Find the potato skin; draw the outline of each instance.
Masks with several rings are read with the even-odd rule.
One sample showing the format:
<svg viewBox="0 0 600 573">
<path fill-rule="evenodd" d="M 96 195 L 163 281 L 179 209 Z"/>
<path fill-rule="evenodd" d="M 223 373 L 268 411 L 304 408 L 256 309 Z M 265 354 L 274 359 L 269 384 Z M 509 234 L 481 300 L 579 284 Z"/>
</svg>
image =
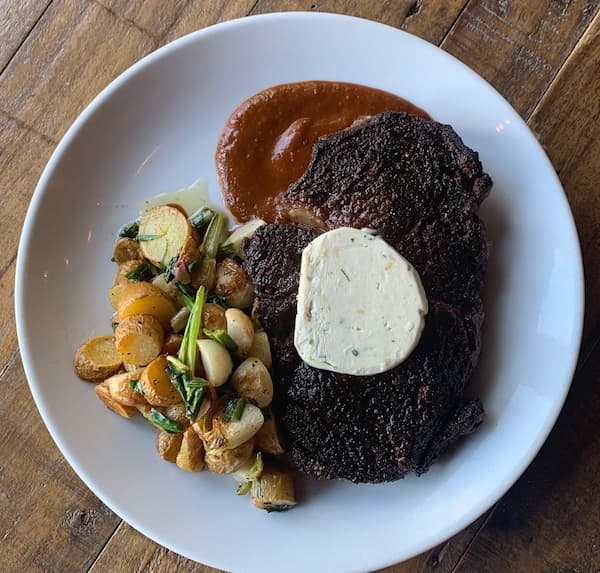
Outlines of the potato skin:
<svg viewBox="0 0 600 573">
<path fill-rule="evenodd" d="M 198 472 L 204 469 L 204 448 L 202 442 L 191 426 L 184 431 L 181 446 L 176 458 L 176 465 L 185 471 L 192 472 Z"/>
<path fill-rule="evenodd" d="M 147 403 L 143 395 L 132 390 L 129 385 L 130 381 L 135 380 L 139 380 L 143 371 L 141 368 L 133 371 L 117 374 L 106 379 L 104 383 L 107 385 L 111 396 L 114 400 L 125 406 L 129 406 L 133 407 Z"/>
<path fill-rule="evenodd" d="M 169 328 L 170 324 L 170 320 L 175 314 L 177 309 L 172 300 L 157 286 L 151 283 L 145 282 L 127 283 L 120 294 L 118 301 L 118 315 L 120 320 L 132 315 L 150 315 L 158 319 L 164 328 Z"/>
<path fill-rule="evenodd" d="M 228 305 L 237 308 L 247 308 L 253 303 L 254 295 L 254 289 L 251 281 L 245 270 L 234 260 L 230 258 L 227 258 L 217 264 L 216 273 L 215 293 L 226 300 Z"/>
<path fill-rule="evenodd" d="M 168 364 L 165 356 L 160 356 L 149 364 L 144 370 L 140 379 L 146 401 L 153 406 L 172 406 L 182 402 L 182 398 L 173 385 L 165 370 Z"/>
<path fill-rule="evenodd" d="M 99 384 L 95 388 L 95 392 L 99 399 L 110 409 L 121 416 L 128 419 L 133 417 L 137 410 L 135 407 L 125 406 L 113 399 L 107 384 L 104 382 Z"/>
<path fill-rule="evenodd" d="M 169 462 L 174 463 L 176 462 L 177 456 L 180 450 L 183 438 L 183 433 L 174 434 L 170 434 L 162 430 L 156 435 L 155 445 L 160 457 Z"/>
<path fill-rule="evenodd" d="M 212 330 L 227 330 L 227 323 L 225 313 L 225 309 L 219 305 L 214 303 L 206 303 L 204 306 L 202 316 L 202 323 L 203 327 Z"/>
<path fill-rule="evenodd" d="M 131 282 L 126 275 L 138 267 L 143 261 L 140 259 L 133 259 L 120 264 L 112 287 L 109 293 L 109 299 L 112 306 L 115 310 L 117 309 L 121 294 L 125 286 Z"/>
<path fill-rule="evenodd" d="M 231 380 L 231 384 L 238 395 L 246 399 L 262 409 L 267 406 L 272 402 L 273 396 L 273 385 L 271 377 L 265 365 L 257 358 L 248 358 L 241 363 L 233 373 Z"/>
<path fill-rule="evenodd" d="M 125 237 L 117 240 L 114 247 L 113 256 L 113 261 L 120 265 L 129 261 L 137 260 L 139 261 L 143 259 L 143 255 L 139 243 L 133 239 Z"/>
<path fill-rule="evenodd" d="M 123 360 L 130 364 L 141 366 L 148 364 L 160 354 L 164 341 L 164 333 L 161 324 L 155 317 L 148 315 L 131 315 L 121 320 L 115 330 L 115 343 L 117 351 Z"/>
<path fill-rule="evenodd" d="M 205 454 L 205 462 L 207 467 L 211 472 L 221 474 L 227 474 L 232 473 L 241 468 L 244 464 L 252 455 L 254 451 L 254 440 L 250 439 L 249 441 L 245 442 L 234 448 L 225 450 L 218 449 L 216 450 L 207 450 Z"/>
<path fill-rule="evenodd" d="M 261 428 L 260 428 L 255 436 L 255 444 L 258 449 L 264 452 L 275 455 L 279 455 L 285 452 L 282 442 L 281 436 L 274 417 L 271 416 L 266 418 Z"/>
<path fill-rule="evenodd" d="M 84 380 L 92 382 L 99 382 L 109 377 L 118 372 L 122 365 L 122 360 L 115 347 L 115 336 L 100 336 L 91 338 L 82 344 L 75 352 L 73 365 L 77 376 Z"/>
</svg>

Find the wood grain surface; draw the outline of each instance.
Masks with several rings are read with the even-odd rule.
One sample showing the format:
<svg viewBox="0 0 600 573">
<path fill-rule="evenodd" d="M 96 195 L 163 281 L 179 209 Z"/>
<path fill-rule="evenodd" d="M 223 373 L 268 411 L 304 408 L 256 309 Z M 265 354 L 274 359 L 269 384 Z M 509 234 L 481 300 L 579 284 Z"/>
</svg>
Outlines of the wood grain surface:
<svg viewBox="0 0 600 573">
<path fill-rule="evenodd" d="M 15 262 L 19 236 L 27 205 L 45 163 L 71 122 L 101 89 L 139 58 L 171 40 L 212 23 L 246 15 L 284 10 L 307 10 L 345 13 L 377 20 L 425 38 L 453 54 L 488 80 L 527 120 L 551 158 L 566 191 L 580 235 L 586 271 L 586 320 L 583 349 L 573 386 L 560 419 L 536 460 L 498 505 L 446 543 L 411 560 L 385 569 L 385 573 L 600 571 L 600 497 L 596 494 L 600 464 L 600 394 L 596 389 L 600 371 L 600 137 L 600 2 L 596 0 L 395 0 L 45 0 L 0 0 L 0 224 L 0 403 L 0 551 L 0 571 L 97 572 L 131 571 L 212 573 L 216 570 L 187 560 L 151 542 L 115 516 L 79 480 L 50 439 L 27 388 L 18 350 L 13 316 Z"/>
</svg>

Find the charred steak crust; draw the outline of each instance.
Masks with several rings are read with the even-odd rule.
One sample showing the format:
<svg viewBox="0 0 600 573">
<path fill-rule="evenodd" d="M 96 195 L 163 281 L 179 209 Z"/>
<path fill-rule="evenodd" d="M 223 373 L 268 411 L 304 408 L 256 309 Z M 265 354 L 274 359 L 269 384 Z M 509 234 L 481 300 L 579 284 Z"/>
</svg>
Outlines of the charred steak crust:
<svg viewBox="0 0 600 573">
<path fill-rule="evenodd" d="M 288 441 L 293 463 L 298 469 L 321 478 L 344 478 L 358 483 L 396 480 L 411 471 L 422 473 L 458 438 L 475 430 L 483 420 L 483 407 L 478 400 L 465 400 L 463 393 L 478 360 L 483 316 L 480 293 L 488 255 L 483 226 L 475 211 L 491 186 L 491 179 L 483 173 L 476 153 L 467 148 L 450 127 L 392 111 L 369 119 L 317 143 L 307 172 L 287 190 L 282 203 L 282 219 L 317 222 L 324 229 L 346 226 L 373 228 L 415 265 L 423 281 L 431 307 L 420 343 L 409 359 L 394 369 L 376 376 L 354 377 L 315 369 L 300 361 L 293 344 L 296 298 L 302 250 L 320 231 L 287 224 L 261 226 L 246 246 L 245 268 L 255 284 L 259 316 L 272 341 L 276 389 L 274 406 Z"/>
<path fill-rule="evenodd" d="M 312 160 L 307 170 L 281 197 L 279 208 L 282 222 L 311 222 L 327 230 L 343 226 L 373 228 L 417 268 L 429 297 L 460 306 L 478 305 L 481 283 L 485 272 L 488 253 L 484 230 L 476 212 L 492 185 L 490 177 L 483 172 L 477 153 L 465 146 L 452 127 L 401 112 L 388 112 L 366 119 L 345 130 L 320 140 L 314 145 Z"/>
</svg>

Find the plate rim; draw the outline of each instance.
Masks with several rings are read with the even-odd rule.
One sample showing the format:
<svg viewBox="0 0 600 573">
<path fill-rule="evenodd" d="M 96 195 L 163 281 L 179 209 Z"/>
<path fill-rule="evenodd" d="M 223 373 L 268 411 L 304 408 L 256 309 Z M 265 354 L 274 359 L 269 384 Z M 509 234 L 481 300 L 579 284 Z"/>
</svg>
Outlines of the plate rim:
<svg viewBox="0 0 600 573">
<path fill-rule="evenodd" d="M 31 198 L 24 221 L 18 246 L 15 273 L 15 316 L 18 344 L 29 389 L 46 428 L 62 455 L 93 494 L 122 520 L 153 541 L 189 559 L 194 559 L 188 551 L 174 543 L 167 544 L 149 531 L 146 526 L 130 516 L 124 517 L 127 512 L 113 502 L 110 495 L 78 463 L 76 456 L 63 441 L 58 428 L 48 423 L 50 417 L 34 381 L 32 352 L 25 334 L 27 329 L 23 312 L 25 297 L 25 268 L 33 237 L 32 224 L 48 185 L 49 180 L 63 154 L 86 123 L 106 101 L 128 81 L 154 62 L 205 37 L 226 32 L 230 28 L 252 26 L 254 21 L 272 21 L 301 19 L 314 20 L 328 20 L 333 23 L 357 23 L 386 28 L 397 34 L 416 40 L 420 47 L 431 51 L 437 57 L 446 58 L 456 64 L 494 94 L 512 110 L 536 147 L 558 189 L 563 213 L 567 220 L 569 233 L 574 240 L 576 259 L 573 264 L 577 274 L 575 281 L 579 304 L 574 322 L 577 328 L 568 370 L 569 376 L 548 414 L 546 426 L 532 442 L 527 453 L 515 467 L 510 479 L 488 493 L 478 509 L 454 521 L 435 536 L 427 539 L 420 549 L 406 552 L 392 550 L 382 559 L 373 558 L 370 567 L 381 568 L 407 560 L 442 543 L 475 521 L 495 504 L 513 486 L 537 455 L 555 425 L 571 386 L 581 348 L 584 321 L 585 299 L 584 274 L 581 247 L 575 222 L 565 191 L 551 162 L 540 143 L 527 124 L 504 97 L 480 75 L 452 55 L 426 40 L 390 25 L 366 18 L 327 12 L 291 11 L 245 16 L 211 25 L 191 32 L 157 49 L 135 62 L 104 87 L 86 106 L 63 135 L 43 170 Z M 207 558 L 204 564 L 227 570 L 228 564 Z"/>
</svg>

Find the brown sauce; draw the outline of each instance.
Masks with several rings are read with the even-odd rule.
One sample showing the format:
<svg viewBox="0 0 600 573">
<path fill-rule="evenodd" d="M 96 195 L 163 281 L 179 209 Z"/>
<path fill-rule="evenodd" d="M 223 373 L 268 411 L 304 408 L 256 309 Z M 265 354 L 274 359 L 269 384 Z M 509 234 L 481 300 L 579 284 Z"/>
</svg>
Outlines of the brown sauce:
<svg viewBox="0 0 600 573">
<path fill-rule="evenodd" d="M 348 127 L 359 117 L 381 113 L 388 110 L 408 112 L 429 119 L 428 114 L 404 99 L 391 93 L 358 84 L 322 81 L 308 81 L 275 86 L 262 91 L 243 102 L 227 120 L 217 146 L 216 155 L 216 167 L 221 189 L 226 205 L 240 223 L 257 216 L 269 222 L 275 221 L 276 200 L 279 194 L 302 175 L 310 161 L 313 143 L 321 137 Z"/>
</svg>

